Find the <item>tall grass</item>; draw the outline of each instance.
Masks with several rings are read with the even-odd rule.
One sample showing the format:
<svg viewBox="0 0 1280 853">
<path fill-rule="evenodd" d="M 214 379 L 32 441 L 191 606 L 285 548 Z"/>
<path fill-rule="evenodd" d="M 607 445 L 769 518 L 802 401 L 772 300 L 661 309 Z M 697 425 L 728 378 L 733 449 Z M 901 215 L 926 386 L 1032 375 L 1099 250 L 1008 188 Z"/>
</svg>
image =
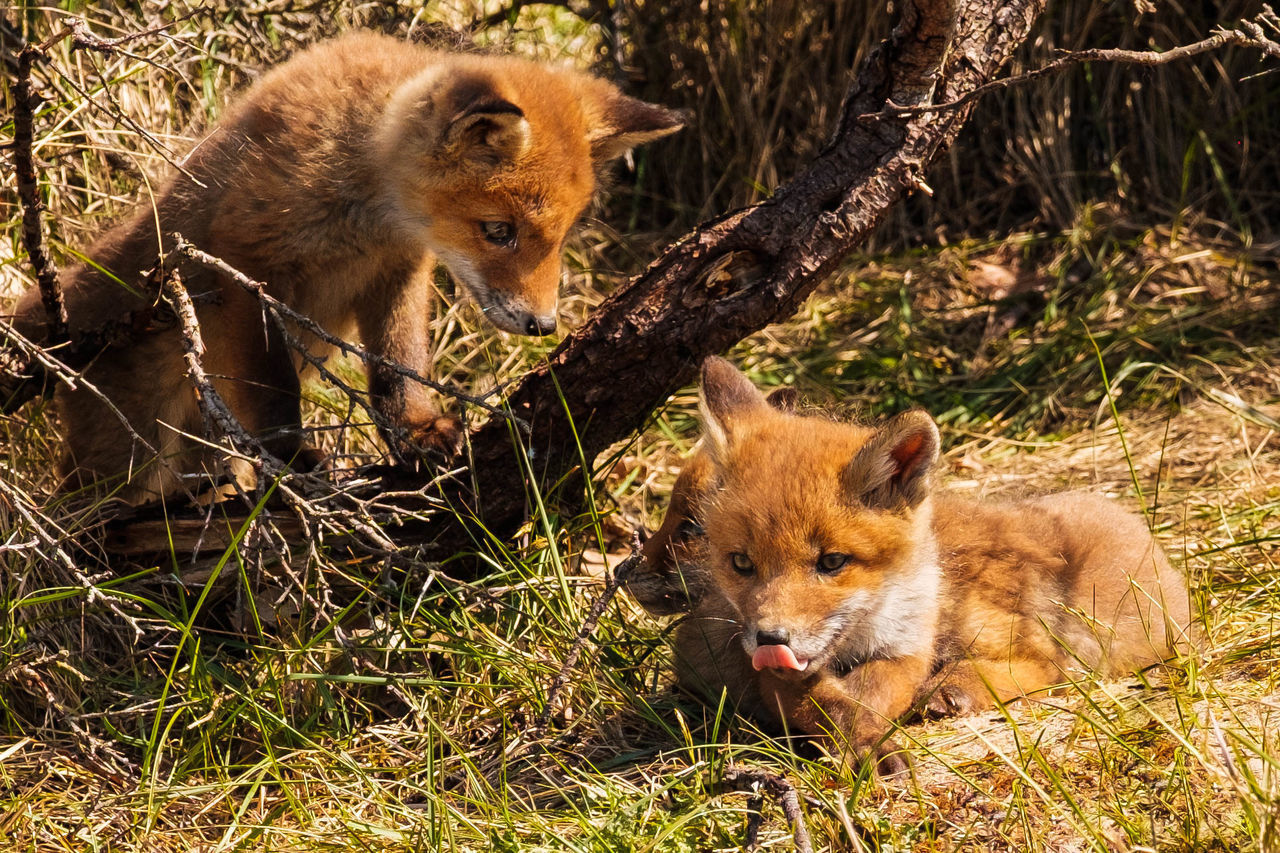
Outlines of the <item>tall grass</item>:
<svg viewBox="0 0 1280 853">
<path fill-rule="evenodd" d="M 1260 65 L 1256 50 L 1230 49 L 1187 62 L 1149 69 L 1098 62 L 982 100 L 956 144 L 929 178 L 934 196 L 915 195 L 897 208 L 874 240 L 878 248 L 901 248 L 947 239 L 1043 228 L 1053 232 L 1071 228 L 1081 208 L 1098 201 L 1119 203 L 1135 215 L 1174 222 L 1184 209 L 1214 220 L 1229 232 L 1273 241 L 1277 209 L 1275 160 L 1267 154 L 1280 146 L 1280 119 L 1272 108 L 1280 78 Z M 887 31 L 881 4 L 842 0 L 819 4 L 799 2 L 738 3 L 727 0 L 636 0 L 624 18 L 631 74 L 646 96 L 689 108 L 697 118 L 697 133 L 681 136 L 647 162 L 643 182 L 652 202 L 633 206 L 639 221 L 649 227 L 685 227 L 709 215 L 765 198 L 819 147 L 829 133 L 852 67 Z M 1052 4 L 1008 70 L 1013 73 L 1042 65 L 1059 50 L 1107 47 L 1160 51 L 1207 37 L 1216 27 L 1258 15 L 1264 4 L 1250 0 L 1216 3 L 1065 0 Z"/>
</svg>

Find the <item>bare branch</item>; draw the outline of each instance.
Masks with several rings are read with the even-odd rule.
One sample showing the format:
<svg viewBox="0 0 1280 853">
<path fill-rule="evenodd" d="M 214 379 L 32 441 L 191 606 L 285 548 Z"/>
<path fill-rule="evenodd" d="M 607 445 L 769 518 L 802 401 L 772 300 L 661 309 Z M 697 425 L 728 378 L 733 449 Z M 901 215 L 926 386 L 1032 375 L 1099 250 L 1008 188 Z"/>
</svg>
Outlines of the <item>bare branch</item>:
<svg viewBox="0 0 1280 853">
<path fill-rule="evenodd" d="M 153 35 L 162 33 L 206 11 L 198 8 L 186 14 L 150 28 L 130 33 L 114 39 L 105 39 L 91 32 L 83 18 L 73 18 L 69 26 L 59 33 L 42 43 L 41 50 L 45 51 L 63 37 L 69 34 L 73 39 L 73 49 L 85 49 L 107 54 L 116 53 L 158 67 L 156 63 L 144 56 L 134 54 L 122 49 L 122 45 Z"/>
<path fill-rule="evenodd" d="M 0 477 L 0 501 L 12 508 L 30 530 L 36 541 L 41 557 L 52 562 L 69 575 L 86 592 L 86 602 L 90 604 L 99 603 L 132 629 L 135 641 L 145 634 L 135 614 L 126 611 L 142 609 L 136 602 L 106 594 L 97 586 L 101 578 L 85 574 L 79 567 L 77 559 L 68 550 L 69 543 L 76 541 L 67 530 L 41 512 L 35 499 L 6 477 Z"/>
<path fill-rule="evenodd" d="M 42 700 L 71 730 L 85 757 L 99 774 L 106 778 L 118 781 L 127 779 L 137 780 L 139 767 L 124 755 L 117 745 L 94 734 L 84 723 L 81 715 L 57 696 L 42 671 L 52 667 L 65 672 L 66 651 L 61 651 L 55 654 L 36 654 L 29 651 L 13 656 L 0 671 L 0 683 L 21 685 L 29 694 Z"/>
<path fill-rule="evenodd" d="M 467 394 L 457 387 L 434 381 L 395 361 L 376 354 L 330 333 L 310 318 L 297 312 L 268 293 L 265 284 L 255 281 L 222 260 L 199 249 L 182 235 L 176 233 L 172 236 L 177 241 L 173 251 L 202 265 L 226 275 L 238 285 L 256 296 L 265 307 L 295 323 L 319 339 L 344 352 L 355 356 L 368 364 L 385 367 L 402 376 L 458 400 L 475 406 L 494 416 L 515 422 L 526 435 L 529 431 L 528 424 L 486 401 L 485 397 L 494 396 L 505 389 L 500 385 L 483 397 Z"/>
<path fill-rule="evenodd" d="M 897 100 L 882 111 L 859 115 L 858 120 L 868 120 L 917 115 L 925 113 L 957 110 L 992 92 L 1034 81 L 1074 66 L 1090 62 L 1114 62 L 1152 67 L 1170 64 L 1232 45 L 1255 48 L 1268 57 L 1280 59 L 1280 43 L 1266 37 L 1261 27 L 1254 21 L 1241 21 L 1235 29 L 1220 28 L 1204 40 L 1163 51 L 1138 51 L 1122 49 L 1091 49 L 1066 53 L 1046 65 L 1025 73 L 993 81 L 977 88 L 961 97 L 945 103 L 913 105 Z"/>
<path fill-rule="evenodd" d="M 203 367 L 202 360 L 205 349 L 193 302 L 176 270 L 170 270 L 164 277 L 162 287 L 165 296 L 176 311 L 181 328 L 187 372 L 195 388 L 202 413 L 238 448 L 250 451 L 255 458 L 274 473 L 284 470 L 284 463 L 271 455 L 256 437 L 252 435 L 243 427 L 214 387 Z"/>
<path fill-rule="evenodd" d="M 793 830 L 795 843 L 798 853 L 813 853 L 813 847 L 800 805 L 799 795 L 794 785 L 781 776 L 758 769 L 739 767 L 730 767 L 724 772 L 723 783 L 728 790 L 749 792 L 758 796 L 763 791 L 778 801 Z"/>
<path fill-rule="evenodd" d="M 35 272 L 46 315 L 48 345 L 55 346 L 68 341 L 68 319 L 57 267 L 46 247 L 40 214 L 44 206 L 39 197 L 38 178 L 34 163 L 34 113 L 40 102 L 32 87 L 31 73 L 33 64 L 41 55 L 38 48 L 28 44 L 20 53 L 17 77 L 14 84 L 14 163 L 19 197 L 23 208 L 23 242 Z"/>
<path fill-rule="evenodd" d="M 0 339 L 9 349 L 0 349 L 0 379 L 16 378 L 20 383 L 17 396 L 12 394 L 13 390 L 8 384 L 0 384 L 0 389 L 11 396 L 0 402 L 0 412 L 9 412 L 34 395 L 37 373 L 42 381 L 49 377 L 55 378 L 73 389 L 82 388 L 102 402 L 118 420 L 132 440 L 155 456 L 158 451 L 137 432 L 127 418 L 109 397 L 70 365 L 54 357 L 44 348 L 26 338 L 6 322 L 0 321 Z M 52 387 L 53 382 L 45 382 L 46 390 Z M 18 375 L 17 371 L 26 371 L 25 375 Z"/>
</svg>

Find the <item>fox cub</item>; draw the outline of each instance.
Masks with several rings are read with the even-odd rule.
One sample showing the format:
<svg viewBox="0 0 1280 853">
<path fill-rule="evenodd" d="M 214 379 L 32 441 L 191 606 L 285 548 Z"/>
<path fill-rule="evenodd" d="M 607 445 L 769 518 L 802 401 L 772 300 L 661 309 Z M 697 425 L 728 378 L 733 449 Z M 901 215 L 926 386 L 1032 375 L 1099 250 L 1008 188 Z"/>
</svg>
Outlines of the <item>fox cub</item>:
<svg viewBox="0 0 1280 853">
<path fill-rule="evenodd" d="M 906 766 L 886 738 L 890 725 L 913 710 L 942 715 L 970 713 L 1089 674 L 1105 675 L 1133 671 L 1169 658 L 1188 643 L 1191 621 L 1186 580 L 1168 561 L 1141 520 L 1100 496 L 1066 493 L 1007 503 L 974 501 L 935 490 L 932 473 L 939 454 L 939 432 L 927 413 L 910 410 L 875 428 L 798 415 L 768 399 L 723 359 L 711 358 L 703 365 L 701 390 L 704 442 L 680 479 L 672 513 L 647 547 L 651 576 L 640 584 L 640 600 L 658 613 L 693 607 L 675 635 L 680 682 L 714 699 L 724 690 L 740 707 L 780 721 L 792 729 L 822 737 L 852 758 L 875 755 L 883 772 Z"/>
<path fill-rule="evenodd" d="M 510 57 L 451 54 L 363 32 L 316 46 L 267 73 L 229 111 L 148 204 L 96 242 L 64 279 L 71 333 L 82 338 L 112 322 L 150 323 L 154 289 L 143 287 L 147 272 L 172 248 L 173 231 L 267 286 L 270 293 L 336 335 L 357 334 L 370 351 L 426 373 L 428 365 L 433 266 L 439 261 L 469 291 L 493 325 L 508 332 L 538 336 L 554 331 L 563 240 L 590 201 L 604 166 L 634 146 L 676 131 L 682 120 L 671 111 L 624 96 L 615 86 L 584 74 Z M 200 450 L 201 414 L 184 369 L 178 330 L 152 324 L 126 342 L 103 349 L 85 374 L 111 400 L 161 462 L 138 471 L 149 456 L 98 397 L 61 387 L 56 398 L 67 436 L 66 471 L 88 480 L 128 474 L 128 497 L 136 502 L 175 491 L 184 477 L 209 465 Z M 301 449 L 298 360 L 253 297 L 217 273 L 169 258 L 194 297 L 207 349 L 203 364 L 235 415 L 275 453 L 289 460 Z M 369 367 L 369 391 L 383 436 L 396 458 L 412 460 L 421 449 L 453 449 L 461 430 L 417 384 L 383 367 Z M 37 292 L 23 297 L 12 321 L 21 333 L 38 339 L 44 332 L 44 312 Z"/>
</svg>

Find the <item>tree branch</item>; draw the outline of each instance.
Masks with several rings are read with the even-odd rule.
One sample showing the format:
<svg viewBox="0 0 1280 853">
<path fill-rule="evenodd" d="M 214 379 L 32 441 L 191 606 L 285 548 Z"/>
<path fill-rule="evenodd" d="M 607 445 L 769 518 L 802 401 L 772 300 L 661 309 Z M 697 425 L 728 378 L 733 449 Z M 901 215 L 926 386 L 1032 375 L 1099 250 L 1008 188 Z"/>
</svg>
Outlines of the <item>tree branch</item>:
<svg viewBox="0 0 1280 853">
<path fill-rule="evenodd" d="M 796 850 L 800 853 L 813 853 L 813 848 L 801 807 L 799 794 L 795 786 L 782 776 L 758 769 L 739 767 L 730 767 L 725 771 L 722 782 L 728 790 L 750 792 L 758 798 L 761 792 L 766 793 L 778 801 L 793 831 Z"/>
<path fill-rule="evenodd" d="M 895 201 L 921 184 L 926 166 L 955 138 L 968 115 L 962 108 L 943 115 L 893 116 L 872 124 L 857 121 L 859 115 L 884 109 L 894 96 L 919 98 L 930 87 L 943 102 L 959 99 L 991 78 L 1028 34 L 1046 0 L 1006 0 L 1001 3 L 938 0 L 906 5 L 892 37 L 869 57 L 848 91 L 836 133 L 814 163 L 763 203 L 700 226 L 670 247 L 642 274 L 615 293 L 535 371 L 530 372 L 508 398 L 509 410 L 533 426 L 528 452 L 533 477 L 541 484 L 565 482 L 560 498 L 571 503 L 583 485 L 582 458 L 589 464 L 605 447 L 633 433 L 677 389 L 689 382 L 703 357 L 723 351 L 768 324 L 786 318 L 880 222 Z M 513 533 L 526 515 L 526 467 L 512 461 L 512 438 L 503 423 L 485 425 L 471 437 L 474 494 L 455 496 L 462 503 L 484 503 L 474 509 L 490 532 Z M 954 35 L 949 47 L 944 34 L 954 27 Z"/>
<path fill-rule="evenodd" d="M 1090 62 L 1112 62 L 1154 67 L 1169 64 L 1233 45 L 1258 49 L 1266 56 L 1280 59 L 1280 44 L 1266 36 L 1259 22 L 1277 23 L 1275 13 L 1264 4 L 1264 13 L 1254 21 L 1241 21 L 1235 29 L 1218 28 L 1210 37 L 1188 45 L 1179 46 L 1166 51 L 1138 51 L 1122 49 L 1091 49 L 1066 53 L 1044 66 L 1015 76 L 992 81 L 954 100 L 944 103 L 911 106 L 897 99 L 883 111 L 858 115 L 860 121 L 917 115 L 959 109 L 972 103 L 990 93 L 1037 80 L 1074 66 Z"/>
<path fill-rule="evenodd" d="M 14 164 L 18 192 L 23 211 L 23 242 L 34 270 L 46 314 L 47 346 L 58 346 L 68 341 L 68 319 L 57 267 L 46 247 L 40 213 L 45 208 L 39 196 L 38 178 L 34 163 L 34 114 L 41 100 L 35 93 L 32 84 L 32 67 L 37 59 L 43 58 L 39 48 L 28 44 L 20 51 L 16 79 L 14 83 Z"/>
<path fill-rule="evenodd" d="M 120 45 L 139 38 L 161 32 L 197 13 L 191 14 L 156 27 L 109 41 L 92 34 L 82 19 L 73 19 L 70 24 L 40 44 L 24 44 L 18 55 L 14 85 L 14 167 L 18 193 L 23 212 L 23 242 L 34 271 L 46 316 L 46 335 L 39 345 L 45 348 L 62 347 L 57 360 L 74 370 L 82 367 L 108 344 L 118 342 L 148 324 L 143 317 L 131 315 L 103 325 L 101 329 L 70 339 L 67 313 L 58 269 L 47 248 L 40 216 L 42 209 L 34 153 L 34 116 L 42 100 L 35 90 L 32 73 L 36 61 L 48 61 L 45 52 L 58 41 L 71 36 L 73 50 L 85 49 L 104 53 L 117 52 L 146 63 L 150 61 L 123 50 Z M 44 371 L 42 360 L 15 349 L 7 338 L 0 337 L 0 368 L 0 412 L 10 413 L 32 398 L 52 393 L 54 385 Z M 169 159 L 166 149 L 153 136 L 134 124 L 135 128 Z M 89 102 L 101 108 L 92 98 L 64 75 L 64 79 Z M 130 124 L 131 120 L 121 113 L 113 117 Z"/>
<path fill-rule="evenodd" d="M 497 395 L 506 389 L 499 385 L 482 397 L 467 394 L 457 387 L 434 381 L 395 361 L 371 352 L 330 333 L 310 318 L 294 310 L 268 293 L 265 284 L 253 280 L 224 261 L 199 249 L 181 234 L 174 233 L 176 244 L 173 251 L 226 276 L 239 286 L 258 298 L 264 308 L 276 316 L 291 321 L 319 339 L 345 353 L 355 356 L 367 364 L 388 368 L 399 375 L 460 401 L 473 405 L 500 419 L 512 419 L 527 434 L 529 428 L 527 424 L 513 418 L 508 411 L 487 402 L 486 397 Z"/>
<path fill-rule="evenodd" d="M 235 447 L 254 461 L 256 467 L 274 474 L 285 469 L 284 463 L 270 455 L 258 439 L 247 431 L 235 416 L 214 386 L 203 367 L 205 348 L 194 305 L 176 270 L 169 270 L 164 276 L 162 286 L 163 295 L 174 308 L 179 321 L 188 376 L 194 386 L 201 411 Z"/>
</svg>

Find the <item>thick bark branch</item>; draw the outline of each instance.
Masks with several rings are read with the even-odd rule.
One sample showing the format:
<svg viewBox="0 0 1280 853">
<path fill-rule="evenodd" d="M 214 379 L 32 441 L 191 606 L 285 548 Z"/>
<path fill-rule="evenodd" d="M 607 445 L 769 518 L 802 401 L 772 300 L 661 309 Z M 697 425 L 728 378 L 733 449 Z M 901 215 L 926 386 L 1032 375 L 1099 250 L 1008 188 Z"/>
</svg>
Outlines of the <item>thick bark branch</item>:
<svg viewBox="0 0 1280 853">
<path fill-rule="evenodd" d="M 869 58 L 846 95 L 835 135 L 812 165 L 767 201 L 699 227 L 671 247 L 641 275 L 607 299 L 580 328 L 552 353 L 546 365 L 528 374 L 507 400 L 513 414 L 532 425 L 528 469 L 513 459 L 512 434 L 504 422 L 489 423 L 471 438 L 473 494 L 467 499 L 492 534 L 513 532 L 526 516 L 527 472 L 542 485 L 560 482 L 581 488 L 580 464 L 636 430 L 674 391 L 691 381 L 701 360 L 792 314 L 800 304 L 876 226 L 899 197 L 922 185 L 922 174 L 938 152 L 956 137 L 968 116 L 968 109 L 861 120 L 894 105 L 915 106 L 924 98 L 953 102 L 990 80 L 1026 37 L 1046 0 L 1007 0 L 999 3 L 937 0 L 908 6 L 891 38 Z"/>
<path fill-rule="evenodd" d="M 582 496 L 582 466 L 611 444 L 635 432 L 669 395 L 690 381 L 703 357 L 721 352 L 770 323 L 786 318 L 869 234 L 901 196 L 923 186 L 922 175 L 939 151 L 955 138 L 968 116 L 968 108 L 901 115 L 891 109 L 956 101 L 991 80 L 1028 33 L 1047 0 L 918 0 L 898 5 L 903 13 L 892 35 L 865 63 L 846 94 L 834 135 L 812 164 L 765 202 L 702 225 L 672 246 L 642 274 L 604 302 L 583 327 L 563 342 L 540 369 L 531 372 L 507 398 L 510 414 L 531 427 L 527 438 L 506 418 L 494 418 L 472 436 L 470 474 L 444 489 L 447 503 L 470 507 L 490 535 L 512 535 L 529 515 L 530 484 L 560 484 L 565 503 Z M 414 529 L 405 524 L 393 533 L 398 544 L 443 536 L 438 544 L 450 549 L 466 541 L 458 529 L 442 529 L 434 519 Z"/>
</svg>

